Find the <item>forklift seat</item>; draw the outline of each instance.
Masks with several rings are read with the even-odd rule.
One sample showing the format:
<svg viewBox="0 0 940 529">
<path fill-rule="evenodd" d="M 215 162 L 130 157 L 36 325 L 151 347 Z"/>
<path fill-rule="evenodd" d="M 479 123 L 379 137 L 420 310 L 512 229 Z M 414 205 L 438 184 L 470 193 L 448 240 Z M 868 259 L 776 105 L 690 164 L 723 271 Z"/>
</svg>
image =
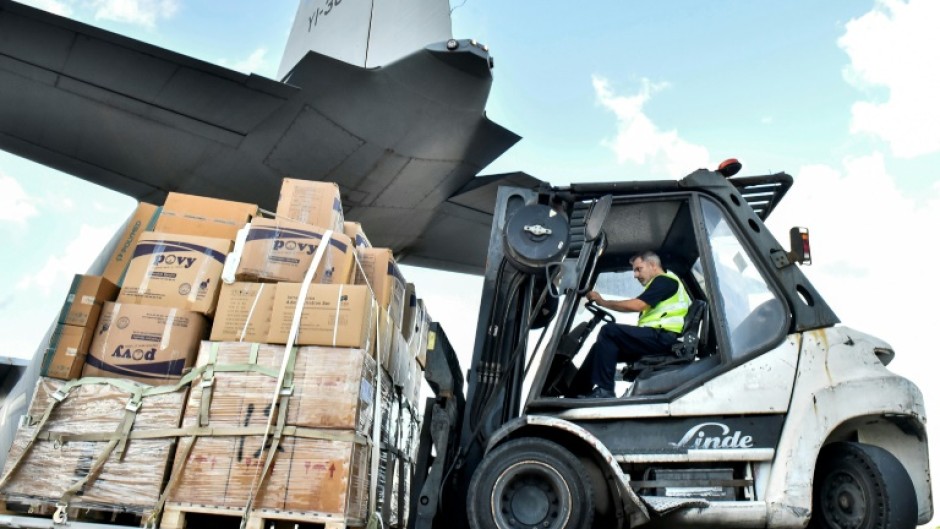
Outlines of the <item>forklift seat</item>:
<svg viewBox="0 0 940 529">
<path fill-rule="evenodd" d="M 623 371 L 624 380 L 632 382 L 638 378 L 648 378 L 652 373 L 670 366 L 677 366 L 692 363 L 696 358 L 701 345 L 708 332 L 707 305 L 704 300 L 693 300 L 684 319 L 684 323 L 677 342 L 667 354 L 645 356 L 626 366 Z"/>
</svg>

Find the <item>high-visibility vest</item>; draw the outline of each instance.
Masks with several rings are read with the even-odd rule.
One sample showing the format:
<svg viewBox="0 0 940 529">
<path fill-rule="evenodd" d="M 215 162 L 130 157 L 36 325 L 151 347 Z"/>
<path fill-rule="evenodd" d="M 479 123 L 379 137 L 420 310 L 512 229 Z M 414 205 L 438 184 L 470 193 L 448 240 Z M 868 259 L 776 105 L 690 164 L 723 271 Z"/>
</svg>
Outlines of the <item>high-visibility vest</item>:
<svg viewBox="0 0 940 529">
<path fill-rule="evenodd" d="M 677 333 L 681 332 L 684 324 L 684 320 L 691 303 L 690 299 L 681 281 L 675 274 L 667 271 L 659 276 L 665 276 L 675 281 L 678 286 L 676 293 L 668 299 L 662 301 L 653 307 L 649 307 L 640 313 L 638 324 L 641 327 L 647 327 L 660 328 Z M 644 287 L 644 292 L 652 283 L 655 277 Z"/>
</svg>

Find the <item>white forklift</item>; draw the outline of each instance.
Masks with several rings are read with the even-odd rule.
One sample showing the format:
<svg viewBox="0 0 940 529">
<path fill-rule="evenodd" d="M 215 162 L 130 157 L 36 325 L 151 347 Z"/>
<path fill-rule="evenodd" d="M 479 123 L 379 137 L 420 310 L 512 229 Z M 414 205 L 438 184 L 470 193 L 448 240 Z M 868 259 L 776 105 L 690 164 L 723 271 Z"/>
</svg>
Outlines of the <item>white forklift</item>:
<svg viewBox="0 0 940 529">
<path fill-rule="evenodd" d="M 731 159 L 716 171 L 699 170 L 678 181 L 643 181 L 500 190 L 492 230 L 476 343 L 463 400 L 463 376 L 442 331 L 429 352 L 427 378 L 437 395 L 427 403 L 421 451 L 412 494 L 411 528 L 569 529 L 647 527 L 727 527 L 869 529 L 911 529 L 933 517 L 924 404 L 917 386 L 887 369 L 895 354 L 888 343 L 843 325 L 796 265 L 811 259 L 807 230 L 791 229 L 790 249 L 783 249 L 763 223 L 793 183 L 788 174 L 734 178 L 741 165 Z M 693 300 L 678 345 L 666 354 L 625 365 L 617 398 L 575 399 L 578 366 L 592 342 L 591 331 L 614 316 L 589 303 L 590 318 L 578 317 L 591 289 L 623 296 L 617 286 L 632 283 L 630 258 L 645 249 L 657 252 L 665 268 L 680 277 Z"/>
</svg>

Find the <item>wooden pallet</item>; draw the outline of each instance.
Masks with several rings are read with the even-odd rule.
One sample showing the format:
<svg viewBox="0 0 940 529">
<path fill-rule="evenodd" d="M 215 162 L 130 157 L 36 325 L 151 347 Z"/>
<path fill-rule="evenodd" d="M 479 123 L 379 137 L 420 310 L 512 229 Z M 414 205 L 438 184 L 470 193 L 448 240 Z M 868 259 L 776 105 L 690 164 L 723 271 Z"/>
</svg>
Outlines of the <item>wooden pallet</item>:
<svg viewBox="0 0 940 529">
<path fill-rule="evenodd" d="M 242 509 L 172 502 L 165 505 L 159 529 L 197 529 L 203 527 L 210 527 L 221 529 L 228 527 L 238 528 L 242 515 Z M 350 524 L 341 517 L 315 513 L 291 512 L 268 509 L 254 509 L 249 516 L 246 529 L 343 529 L 362 528 L 364 523 Z"/>
<path fill-rule="evenodd" d="M 122 512 L 118 509 L 71 507 L 65 511 L 67 521 L 85 522 L 109 525 L 134 526 L 141 526 L 143 522 L 142 515 L 130 512 Z M 53 520 L 57 510 L 55 503 L 41 500 L 31 501 L 0 501 L 0 514 L 47 519 Z"/>
</svg>

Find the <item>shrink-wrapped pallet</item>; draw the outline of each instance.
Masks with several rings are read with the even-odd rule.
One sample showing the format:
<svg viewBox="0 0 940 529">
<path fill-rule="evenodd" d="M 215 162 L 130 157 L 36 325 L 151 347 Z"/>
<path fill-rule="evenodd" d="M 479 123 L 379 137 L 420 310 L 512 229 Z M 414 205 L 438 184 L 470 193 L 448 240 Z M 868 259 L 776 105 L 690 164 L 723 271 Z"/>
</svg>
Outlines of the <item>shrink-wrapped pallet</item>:
<svg viewBox="0 0 940 529">
<path fill-rule="evenodd" d="M 369 451 L 366 438 L 372 427 L 376 363 L 364 350 L 314 347 L 297 347 L 292 369 L 288 369 L 289 397 L 272 406 L 277 390 L 278 375 L 284 359 L 285 346 L 229 342 L 223 343 L 204 342 L 196 364 L 205 370 L 194 382 L 183 420 L 183 428 L 211 428 L 217 433 L 197 438 L 191 448 L 181 444 L 174 470 L 180 473 L 170 495 L 170 501 L 233 508 L 245 508 L 252 490 L 256 490 L 255 509 L 314 513 L 352 520 L 364 520 L 368 504 Z M 287 405 L 277 447 L 265 432 L 275 433 L 282 405 Z M 272 465 L 263 482 L 259 481 L 266 460 L 273 453 Z"/>
<path fill-rule="evenodd" d="M 382 371 L 382 395 L 381 454 L 376 494 L 377 498 L 376 505 L 377 510 L 391 527 L 398 526 L 398 510 L 397 491 L 393 485 L 391 470 L 396 461 L 395 452 L 399 429 L 399 407 L 397 397 L 389 375 Z"/>
<path fill-rule="evenodd" d="M 67 382 L 48 378 L 42 378 L 38 381 L 28 416 L 31 424 L 19 429 L 5 463 L 4 476 L 19 462 L 18 466 L 0 490 L 5 500 L 34 504 L 56 504 L 70 488 L 88 475 L 91 468 L 104 452 L 110 438 L 127 418 L 130 393 L 124 389 L 135 385 L 128 383 L 122 388 L 108 383 L 85 384 L 74 387 L 56 407 L 42 427 L 39 438 L 24 452 L 52 398 Z M 88 481 L 81 493 L 72 498 L 70 506 L 144 513 L 150 511 L 159 499 L 175 437 L 169 436 L 156 439 L 128 439 L 122 458 L 115 449 L 106 459 L 97 478 Z M 187 390 L 181 389 L 173 392 L 143 397 L 133 420 L 132 433 L 159 430 L 169 431 L 178 427 Z M 68 437 L 98 434 L 98 440 L 75 440 Z"/>
</svg>

